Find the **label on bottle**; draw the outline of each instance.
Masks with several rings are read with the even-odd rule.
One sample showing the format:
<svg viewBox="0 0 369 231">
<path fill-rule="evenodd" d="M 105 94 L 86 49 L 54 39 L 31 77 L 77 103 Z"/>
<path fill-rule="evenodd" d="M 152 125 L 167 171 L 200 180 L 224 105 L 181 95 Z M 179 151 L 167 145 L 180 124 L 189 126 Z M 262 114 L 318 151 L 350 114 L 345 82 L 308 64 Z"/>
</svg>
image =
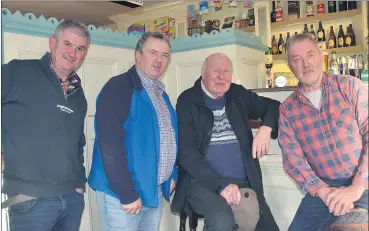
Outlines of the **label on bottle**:
<svg viewBox="0 0 369 231">
<path fill-rule="evenodd" d="M 280 53 L 283 53 L 283 46 L 281 45 L 280 44 L 279 49 Z"/>
<path fill-rule="evenodd" d="M 276 19 L 277 23 L 278 21 L 282 21 L 283 19 L 283 11 L 281 10 L 277 10 L 276 13 Z"/>
<path fill-rule="evenodd" d="M 309 16 L 313 16 L 314 12 L 313 14 L 313 4 L 307 4 L 306 7 L 306 15 Z"/>
<path fill-rule="evenodd" d="M 278 53 L 278 49 L 277 46 L 273 46 L 272 49 L 273 54 L 277 54 Z"/>
<path fill-rule="evenodd" d="M 318 38 L 321 39 L 322 39 L 324 34 L 322 33 L 324 32 L 320 31 L 318 33 Z"/>
<path fill-rule="evenodd" d="M 271 54 L 267 54 L 266 56 L 265 54 L 265 64 L 268 65 L 272 64 L 273 62 L 272 55 Z"/>
<path fill-rule="evenodd" d="M 325 10 L 324 3 L 318 3 L 317 6 L 317 14 L 320 15 L 325 13 Z"/>
<path fill-rule="evenodd" d="M 343 37 L 339 37 L 341 38 L 338 38 L 338 44 L 341 48 L 342 47 L 344 46 L 344 41 Z"/>
<path fill-rule="evenodd" d="M 315 41 L 315 34 L 311 34 L 312 37 Z"/>
<path fill-rule="evenodd" d="M 329 39 L 328 44 L 329 49 L 330 48 L 334 48 L 335 43 L 333 39 Z"/>
<path fill-rule="evenodd" d="M 352 42 L 351 38 L 349 37 L 350 36 L 346 37 L 345 41 L 346 39 L 346 42 L 347 46 L 351 46 L 351 42 Z"/>
<path fill-rule="evenodd" d="M 334 1 L 329 1 L 328 4 L 329 7 L 334 7 Z"/>
</svg>

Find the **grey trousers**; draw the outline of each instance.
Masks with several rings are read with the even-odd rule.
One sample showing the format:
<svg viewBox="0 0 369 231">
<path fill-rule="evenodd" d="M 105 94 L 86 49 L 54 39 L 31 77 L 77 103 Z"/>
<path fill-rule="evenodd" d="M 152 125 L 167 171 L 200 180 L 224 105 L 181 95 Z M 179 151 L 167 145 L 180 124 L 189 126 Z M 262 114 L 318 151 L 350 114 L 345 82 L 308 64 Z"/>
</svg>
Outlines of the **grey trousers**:
<svg viewBox="0 0 369 231">
<path fill-rule="evenodd" d="M 205 220 L 204 231 L 222 231 L 247 230 L 251 230 L 250 227 L 254 228 L 259 219 L 259 214 L 255 214 L 255 209 L 259 213 L 258 204 L 256 201 L 256 208 L 255 205 L 250 207 L 251 211 L 244 211 L 249 214 L 254 214 L 254 215 L 242 218 L 245 220 L 241 223 L 243 227 L 239 229 L 232 209 L 221 195 L 206 188 L 197 182 L 192 180 L 191 187 L 188 192 L 188 202 L 191 207 L 195 212 L 204 216 Z M 273 222 L 272 223 L 273 229 L 256 229 L 259 230 L 267 230 L 274 231 L 278 229 L 272 216 L 271 217 Z M 241 188 L 250 188 L 249 184 L 246 182 L 242 183 L 238 182 L 237 185 Z M 269 207 L 267 207 L 267 211 L 271 215 Z M 250 189 L 246 190 L 240 190 L 243 191 L 249 191 Z M 261 207 L 268 206 L 266 204 Z"/>
</svg>

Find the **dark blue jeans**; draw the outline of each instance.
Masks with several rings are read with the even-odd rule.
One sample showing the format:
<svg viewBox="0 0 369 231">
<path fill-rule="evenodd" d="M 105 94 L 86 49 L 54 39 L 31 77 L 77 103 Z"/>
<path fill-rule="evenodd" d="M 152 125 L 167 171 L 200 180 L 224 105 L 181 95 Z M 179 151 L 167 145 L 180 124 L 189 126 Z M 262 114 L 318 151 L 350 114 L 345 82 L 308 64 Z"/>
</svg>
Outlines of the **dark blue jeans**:
<svg viewBox="0 0 369 231">
<path fill-rule="evenodd" d="M 324 203 L 319 197 L 314 197 L 309 194 L 306 194 L 301 203 L 291 224 L 288 231 L 322 231 L 326 230 L 329 226 L 333 224 L 337 217 L 330 213 L 328 207 Z M 347 179 L 337 179 L 333 180 L 327 179 L 322 180 L 332 187 L 348 186 L 352 183 L 352 178 Z M 355 207 L 360 207 L 368 209 L 368 190 L 366 190 L 358 201 L 354 202 Z"/>
<path fill-rule="evenodd" d="M 10 231 L 78 231 L 79 229 L 81 218 L 84 207 L 84 196 L 76 192 L 71 194 L 57 197 L 46 197 L 38 198 L 13 205 L 9 207 L 9 217 Z"/>
</svg>

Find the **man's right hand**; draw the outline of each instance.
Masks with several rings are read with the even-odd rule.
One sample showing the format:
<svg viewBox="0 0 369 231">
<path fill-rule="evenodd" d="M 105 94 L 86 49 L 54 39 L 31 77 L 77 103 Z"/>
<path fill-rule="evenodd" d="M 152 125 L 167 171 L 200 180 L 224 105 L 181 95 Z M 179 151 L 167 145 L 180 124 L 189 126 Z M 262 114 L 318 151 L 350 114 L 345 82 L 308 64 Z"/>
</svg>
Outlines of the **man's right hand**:
<svg viewBox="0 0 369 231">
<path fill-rule="evenodd" d="M 241 194 L 239 189 L 237 185 L 233 184 L 229 184 L 226 188 L 224 188 L 220 194 L 227 202 L 228 205 L 238 205 L 240 202 L 241 198 Z"/>
<path fill-rule="evenodd" d="M 340 188 L 330 187 L 325 187 L 321 189 L 315 194 L 324 202 L 324 204 L 331 210 L 330 213 L 334 213 L 335 216 L 340 216 L 344 215 L 352 209 L 354 208 L 354 206 L 353 202 L 351 202 L 345 206 L 345 209 L 341 209 L 342 205 L 338 208 L 331 208 L 333 207 L 330 203 L 332 202 L 330 202 L 332 195 L 337 194 L 336 190 L 340 189 Z M 347 187 L 342 187 L 342 188 L 346 188 Z"/>
<path fill-rule="evenodd" d="M 142 203 L 140 198 L 138 198 L 135 202 L 128 204 L 122 204 L 122 207 L 124 211 L 130 214 L 139 214 L 141 210 L 142 206 Z"/>
<path fill-rule="evenodd" d="M 316 194 L 316 196 L 317 196 L 328 206 L 326 203 L 326 201 L 328 194 L 330 194 L 333 190 L 332 188 L 327 186 L 328 187 L 324 187 L 319 190 Z"/>
</svg>

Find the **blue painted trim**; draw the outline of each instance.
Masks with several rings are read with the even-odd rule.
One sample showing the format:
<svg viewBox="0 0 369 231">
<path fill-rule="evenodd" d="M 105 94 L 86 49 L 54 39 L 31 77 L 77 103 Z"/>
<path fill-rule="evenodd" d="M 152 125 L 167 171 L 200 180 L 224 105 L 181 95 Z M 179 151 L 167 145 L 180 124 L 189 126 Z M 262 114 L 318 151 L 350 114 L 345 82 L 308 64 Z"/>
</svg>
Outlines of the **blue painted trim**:
<svg viewBox="0 0 369 231">
<path fill-rule="evenodd" d="M 59 21 L 55 18 L 46 19 L 43 15 L 38 18 L 32 13 L 28 13 L 23 15 L 17 10 L 13 15 L 7 8 L 2 8 L 2 32 L 7 32 L 47 38 L 51 36 L 54 32 L 58 24 L 64 20 Z M 111 30 L 110 28 L 104 29 L 101 27 L 96 28 L 95 26 L 89 24 L 88 28 L 90 32 L 91 36 L 91 44 L 128 49 L 133 50 L 140 36 L 132 35 L 128 35 L 127 33 L 116 31 Z"/>
<path fill-rule="evenodd" d="M 242 32 L 232 29 L 219 32 L 214 31 L 209 34 L 202 34 L 204 35 L 195 34 L 191 37 L 179 37 L 175 40 L 171 40 L 172 53 L 182 52 L 229 45 L 238 45 L 252 48 L 263 51 L 267 50 L 267 46 L 263 45 L 260 39 L 254 35 L 246 32 Z M 46 19 L 43 15 L 38 18 L 33 13 L 28 13 L 23 15 L 17 10 L 13 15 L 7 8 L 2 8 L 2 33 L 7 32 L 42 37 L 50 37 L 54 32 L 56 27 L 62 20 L 59 21 L 55 18 Z M 139 38 L 139 35 L 129 35 L 124 32 L 114 31 L 110 29 L 97 28 L 90 24 L 88 27 L 91 35 L 91 44 L 134 50 Z"/>
<path fill-rule="evenodd" d="M 242 32 L 232 29 L 224 30 L 220 32 L 216 31 L 213 31 L 209 34 L 205 34 L 201 35 L 199 34 L 195 34 L 191 37 L 179 37 L 175 40 L 171 40 L 172 52 L 175 53 L 201 49 L 231 45 L 238 45 L 252 48 L 263 51 L 265 51 L 269 48 L 261 42 L 260 38 L 252 34 L 246 32 Z"/>
</svg>

